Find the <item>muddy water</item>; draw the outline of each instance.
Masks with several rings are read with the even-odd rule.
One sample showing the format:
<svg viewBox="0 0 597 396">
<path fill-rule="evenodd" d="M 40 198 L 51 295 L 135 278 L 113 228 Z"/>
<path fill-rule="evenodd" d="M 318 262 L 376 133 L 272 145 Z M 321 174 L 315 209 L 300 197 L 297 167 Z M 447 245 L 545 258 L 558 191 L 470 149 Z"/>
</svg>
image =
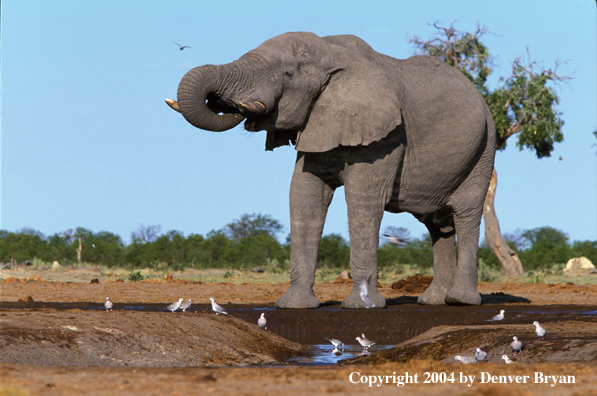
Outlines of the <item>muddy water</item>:
<svg viewBox="0 0 597 396">
<path fill-rule="evenodd" d="M 378 342 L 371 351 L 390 347 L 440 325 L 477 325 L 490 324 L 486 321 L 503 309 L 507 310 L 502 324 L 530 324 L 536 320 L 543 323 L 571 320 L 591 321 L 597 319 L 597 306 L 555 305 L 545 306 L 521 304 L 512 305 L 490 304 L 479 306 L 425 306 L 414 304 L 393 305 L 385 309 L 357 310 L 343 310 L 339 305 L 331 305 L 316 309 L 307 310 L 297 309 L 283 310 L 275 309 L 272 305 L 266 306 L 221 304 L 233 315 L 249 322 L 256 323 L 261 313 L 265 313 L 268 330 L 294 342 L 313 346 L 316 356 L 320 356 L 326 362 L 332 362 L 340 358 L 353 357 L 363 352 L 355 337 L 365 334 L 368 339 Z M 93 303 L 44 303 L 38 302 L 22 303 L 0 302 L 0 310 L 25 309 L 90 310 L 104 310 L 103 304 Z M 166 312 L 165 304 L 122 304 L 114 303 L 114 310 L 147 311 Z M 345 351 L 333 352 L 333 347 L 325 338 L 341 339 L 345 344 Z M 211 312 L 211 306 L 207 304 L 194 304 L 190 311 L 200 311 Z"/>
</svg>

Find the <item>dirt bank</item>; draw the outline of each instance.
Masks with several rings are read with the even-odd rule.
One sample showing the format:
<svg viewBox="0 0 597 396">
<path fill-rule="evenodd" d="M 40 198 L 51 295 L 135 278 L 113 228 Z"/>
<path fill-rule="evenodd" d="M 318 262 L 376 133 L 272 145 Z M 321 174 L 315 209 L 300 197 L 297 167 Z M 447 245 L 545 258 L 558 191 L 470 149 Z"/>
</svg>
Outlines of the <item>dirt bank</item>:
<svg viewBox="0 0 597 396">
<path fill-rule="evenodd" d="M 0 312 L 0 363 L 53 366 L 136 366 L 159 367 L 210 366 L 242 366 L 260 364 L 279 364 L 288 358 L 304 352 L 306 347 L 288 341 L 273 333 L 259 329 L 257 325 L 231 316 L 196 311 L 189 313 L 112 311 L 84 310 L 74 309 L 63 311 L 43 309 L 39 310 L 9 310 Z"/>
<path fill-rule="evenodd" d="M 526 284 L 505 283 L 479 285 L 484 305 L 477 307 L 424 307 L 416 305 L 417 295 L 382 285 L 381 292 L 388 300 L 388 309 L 375 312 L 341 310 L 336 307 L 350 292 L 352 285 L 327 283 L 315 285 L 315 293 L 324 306 L 317 310 L 273 310 L 273 302 L 286 291 L 288 284 L 220 284 L 108 282 L 96 284 L 33 281 L 26 282 L 0 282 L 0 362 L 0 395 L 139 395 L 246 394 L 288 395 L 289 390 L 314 394 L 435 395 L 440 391 L 452 395 L 565 395 L 594 396 L 596 387 L 596 316 L 597 286 Z M 270 366 L 304 350 L 299 346 L 275 334 L 313 333 L 308 343 L 315 343 L 328 332 L 326 327 L 349 335 L 365 327 L 368 337 L 393 342 L 392 337 L 409 338 L 396 348 L 372 353 L 342 365 L 319 367 L 276 367 Z M 513 334 L 529 343 L 513 366 L 494 360 L 506 351 Z M 394 383 L 368 387 L 367 376 L 400 376 L 406 372 L 418 375 L 418 381 L 398 388 Z M 454 354 L 469 355 L 480 345 L 494 356 L 489 363 L 465 365 L 453 361 Z M 497 376 L 528 375 L 532 380 L 527 384 L 481 382 L 482 372 Z M 174 314 L 164 311 L 165 306 L 181 297 L 197 302 L 192 312 Z M 267 333 L 256 327 L 257 310 L 241 309 L 246 304 L 265 308 L 273 328 Z M 216 317 L 208 308 L 209 296 L 236 310 L 237 315 Z M 529 320 L 537 317 L 549 331 L 545 341 L 537 341 Z M 534 383 L 535 375 L 574 377 L 574 383 Z M 454 374 L 455 382 L 425 383 L 426 373 Z M 485 320 L 501 309 L 508 311 L 504 323 L 489 325 Z M 111 314 L 100 309 L 106 295 L 116 303 Z M 460 377 L 475 375 L 473 387 L 460 382 Z M 245 365 L 249 364 L 268 365 L 256 367 L 205 367 L 211 365 Z M 30 295 L 34 302 L 16 302 Z M 148 305 L 147 310 L 132 307 L 140 304 Z M 276 328 L 276 320 L 289 328 Z M 303 331 L 306 326 L 313 326 L 313 330 Z M 62 309 L 51 308 L 54 302 Z M 327 320 L 325 325 L 316 315 Z M 64 308 L 65 302 L 74 306 Z"/>
<path fill-rule="evenodd" d="M 488 356 L 487 362 L 497 364 L 504 363 L 501 356 L 506 355 L 518 363 L 572 362 L 585 363 L 597 366 L 597 322 L 564 321 L 562 322 L 552 322 L 544 326 L 549 328 L 549 336 L 541 341 L 535 336 L 533 326 L 497 324 L 470 326 L 437 326 L 390 349 L 379 351 L 373 354 L 343 361 L 342 364 L 381 364 L 391 362 L 407 362 L 414 359 L 431 359 L 454 364 L 456 355 L 474 357 L 477 348 L 481 348 Z M 513 358 L 511 344 L 513 335 L 526 344 L 523 352 Z"/>
</svg>

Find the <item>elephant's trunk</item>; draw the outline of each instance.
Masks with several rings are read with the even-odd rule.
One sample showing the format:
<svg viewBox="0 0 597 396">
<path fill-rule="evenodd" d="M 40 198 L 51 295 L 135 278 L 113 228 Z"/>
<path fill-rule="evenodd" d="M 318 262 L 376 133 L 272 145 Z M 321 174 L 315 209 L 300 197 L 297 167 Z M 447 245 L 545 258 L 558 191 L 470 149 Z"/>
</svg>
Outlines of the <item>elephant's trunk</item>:
<svg viewBox="0 0 597 396">
<path fill-rule="evenodd" d="M 180 111 L 186 120 L 195 127 L 206 130 L 215 131 L 226 131 L 237 125 L 245 118 L 234 103 L 227 101 L 224 94 L 225 82 L 223 76 L 223 66 L 205 65 L 190 70 L 182 79 L 178 88 L 178 109 L 169 104 L 174 109 Z"/>
</svg>

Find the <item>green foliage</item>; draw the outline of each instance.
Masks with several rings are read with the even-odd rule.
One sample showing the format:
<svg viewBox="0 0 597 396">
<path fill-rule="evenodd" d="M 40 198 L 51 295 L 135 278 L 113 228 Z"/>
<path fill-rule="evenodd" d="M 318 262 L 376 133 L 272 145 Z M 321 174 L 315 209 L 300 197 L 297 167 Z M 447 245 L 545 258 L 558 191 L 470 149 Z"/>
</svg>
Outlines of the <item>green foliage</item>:
<svg viewBox="0 0 597 396">
<path fill-rule="evenodd" d="M 135 239 L 126 247 L 119 236 L 103 231 L 95 233 L 80 227 L 47 237 L 32 229 L 24 229 L 16 233 L 0 230 L 0 262 L 8 263 L 14 258 L 18 264 L 30 259 L 37 266 L 57 260 L 63 265 L 76 264 L 76 250 L 81 236 L 83 262 L 101 264 L 106 267 L 149 268 L 160 271 L 182 271 L 186 268 L 225 268 L 231 272 L 227 277 L 232 277 L 234 270 L 245 270 L 255 267 L 263 268 L 270 273 L 281 273 L 288 270 L 290 257 L 290 243 L 280 244 L 274 236 L 262 230 L 251 233 L 237 241 L 228 236 L 223 230 L 209 232 L 206 237 L 196 234 L 186 237 L 178 231 L 170 231 L 144 244 L 141 239 Z M 517 241 L 508 241 L 509 246 L 518 253 L 527 271 L 560 272 L 568 259 L 583 256 L 597 264 L 597 241 L 576 241 L 570 244 L 567 234 L 550 227 L 541 227 L 532 230 L 520 231 L 512 237 Z M 414 266 L 422 271 L 433 267 L 432 245 L 430 237 L 426 235 L 419 239 L 408 238 L 408 230 L 396 228 L 386 230 L 409 242 L 402 247 L 391 243 L 383 243 L 378 249 L 378 262 L 380 271 L 402 272 L 405 267 Z M 328 277 L 340 270 L 350 268 L 350 246 L 344 238 L 336 233 L 322 237 L 317 259 L 320 277 Z M 501 268 L 493 252 L 485 245 L 478 248 L 479 273 L 481 281 L 491 281 L 493 275 L 491 271 Z M 141 280 L 139 271 L 132 271 L 128 276 L 130 281 Z"/>
<path fill-rule="evenodd" d="M 238 219 L 229 224 L 225 227 L 227 234 L 235 241 L 241 241 L 242 239 L 254 236 L 260 233 L 264 233 L 275 237 L 275 235 L 283 230 L 283 226 L 279 222 L 268 215 L 254 214 L 244 214 Z"/>
<path fill-rule="evenodd" d="M 482 243 L 478 250 L 477 258 L 479 263 L 483 263 L 486 268 L 496 270 L 502 268 L 500 263 L 497 257 L 489 247 L 484 243 Z M 515 251 L 518 251 L 513 245 L 507 242 L 510 247 Z"/>
<path fill-rule="evenodd" d="M 570 257 L 585 257 L 597 266 L 597 241 L 574 241 L 571 247 L 571 252 Z"/>
<path fill-rule="evenodd" d="M 285 260 L 285 251 L 277 240 L 270 234 L 263 232 L 257 232 L 249 236 L 243 238 L 239 241 L 231 244 L 230 248 L 227 255 L 227 260 L 231 268 L 248 268 L 256 266 L 265 266 L 270 259 L 281 261 Z"/>
<path fill-rule="evenodd" d="M 556 109 L 559 100 L 554 89 L 545 85 L 551 81 L 556 81 L 560 79 L 550 70 L 544 70 L 539 73 L 533 72 L 533 63 L 529 60 L 528 65 L 524 65 L 519 57 L 512 65 L 512 76 L 506 79 L 500 77 L 501 86 L 489 95 L 487 102 L 491 110 L 496 128 L 497 149 L 501 150 L 505 149 L 507 139 L 514 134 L 518 134 L 517 146 L 521 151 L 525 146 L 535 152 L 538 158 L 549 157 L 554 148 L 554 143 L 563 141 L 562 127 L 564 123 L 560 118 L 560 113 Z"/>
<path fill-rule="evenodd" d="M 433 256 L 431 239 L 429 235 L 425 235 L 420 239 L 410 239 L 408 245 L 400 246 L 390 243 L 385 243 L 378 249 L 378 263 L 380 268 L 388 268 L 403 264 L 409 264 L 418 266 L 420 268 L 431 268 L 433 265 Z"/>
<path fill-rule="evenodd" d="M 144 279 L 144 277 L 142 276 L 140 271 L 136 271 L 138 272 L 133 272 L 129 273 L 128 278 L 129 281 L 134 282 L 140 281 Z"/>
<path fill-rule="evenodd" d="M 348 244 L 341 235 L 335 234 L 330 234 L 323 237 L 322 238 L 319 249 L 317 259 L 318 267 L 322 268 L 323 267 L 338 268 L 345 269 L 350 268 L 350 249 Z"/>
<path fill-rule="evenodd" d="M 474 33 L 462 32 L 455 29 L 452 24 L 448 27 L 441 27 L 436 22 L 433 26 L 439 31 L 430 40 L 423 40 L 415 36 L 409 41 L 415 45 L 417 53 L 437 56 L 458 69 L 471 81 L 480 92 L 488 105 L 492 114 L 496 129 L 496 149 L 501 150 L 506 148 L 507 139 L 513 135 L 518 134 L 517 145 L 521 151 L 525 147 L 534 151 L 538 158 L 549 157 L 554 148 L 554 144 L 563 141 L 561 113 L 557 112 L 558 97 L 554 89 L 547 85 L 571 79 L 567 76 L 559 76 L 557 72 L 558 62 L 555 69 L 537 69 L 538 63 L 532 60 L 529 54 L 526 62 L 521 56 L 512 62 L 512 73 L 508 78 L 500 77 L 499 86 L 492 90 L 487 86 L 487 78 L 493 71 L 493 59 L 488 49 L 481 41 L 482 36 L 490 32 L 484 27 L 478 27 Z"/>
<path fill-rule="evenodd" d="M 478 258 L 478 273 L 479 279 L 483 282 L 493 282 L 495 279 L 491 272 L 491 267 L 485 263 L 483 259 L 482 258 Z"/>
<path fill-rule="evenodd" d="M 448 64 L 457 68 L 467 77 L 484 96 L 487 96 L 489 92 L 486 86 L 487 77 L 492 73 L 493 58 L 490 54 L 488 49 L 480 40 L 483 35 L 489 33 L 487 28 L 478 26 L 475 33 L 463 32 L 458 31 L 453 27 L 453 23 L 448 27 L 439 27 L 436 21 L 433 25 L 438 31 L 431 40 L 425 41 L 415 35 L 410 41 L 417 49 L 417 53 L 440 57 Z"/>
</svg>

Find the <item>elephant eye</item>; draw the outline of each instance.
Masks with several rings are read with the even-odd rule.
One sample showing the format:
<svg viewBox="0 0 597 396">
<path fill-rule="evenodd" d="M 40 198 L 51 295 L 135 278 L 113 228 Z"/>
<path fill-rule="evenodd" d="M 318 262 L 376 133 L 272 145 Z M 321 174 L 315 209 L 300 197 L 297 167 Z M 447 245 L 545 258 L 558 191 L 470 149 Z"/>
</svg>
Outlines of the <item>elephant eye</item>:
<svg viewBox="0 0 597 396">
<path fill-rule="evenodd" d="M 294 72 L 295 72 L 294 68 L 290 67 L 287 67 L 283 68 L 283 74 L 284 76 L 289 77 L 293 76 Z"/>
</svg>

